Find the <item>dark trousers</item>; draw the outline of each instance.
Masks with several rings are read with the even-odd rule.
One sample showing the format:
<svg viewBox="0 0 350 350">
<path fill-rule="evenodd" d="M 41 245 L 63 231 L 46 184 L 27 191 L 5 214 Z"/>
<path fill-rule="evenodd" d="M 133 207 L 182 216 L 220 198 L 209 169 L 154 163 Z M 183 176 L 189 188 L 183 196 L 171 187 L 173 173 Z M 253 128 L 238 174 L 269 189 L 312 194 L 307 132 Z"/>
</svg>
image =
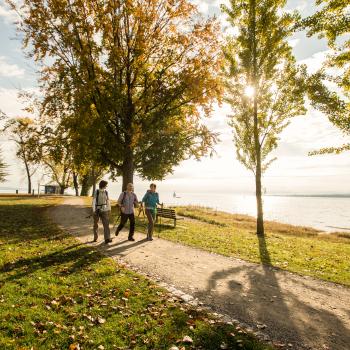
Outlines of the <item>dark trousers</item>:
<svg viewBox="0 0 350 350">
<path fill-rule="evenodd" d="M 135 229 L 135 218 L 134 214 L 127 214 L 121 213 L 121 221 L 118 227 L 117 228 L 117 232 L 121 231 L 124 226 L 128 220 L 129 219 L 130 226 L 129 233 L 129 237 L 127 238 L 133 238 L 134 233 Z"/>
</svg>

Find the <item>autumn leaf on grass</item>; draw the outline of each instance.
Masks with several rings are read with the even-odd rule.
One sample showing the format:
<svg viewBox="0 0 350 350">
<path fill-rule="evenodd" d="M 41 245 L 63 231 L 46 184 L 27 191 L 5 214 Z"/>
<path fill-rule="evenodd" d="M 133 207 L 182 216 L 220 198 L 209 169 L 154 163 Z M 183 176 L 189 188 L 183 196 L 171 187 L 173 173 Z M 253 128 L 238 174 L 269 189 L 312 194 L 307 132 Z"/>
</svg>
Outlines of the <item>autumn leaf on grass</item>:
<svg viewBox="0 0 350 350">
<path fill-rule="evenodd" d="M 80 345 L 78 343 L 74 343 L 69 346 L 69 350 L 80 350 Z"/>
<path fill-rule="evenodd" d="M 103 324 L 107 321 L 105 319 L 99 316 L 98 316 L 97 321 L 99 324 Z"/>
<path fill-rule="evenodd" d="M 193 343 L 193 339 L 189 336 L 184 336 L 184 338 L 182 340 L 183 343 Z"/>
</svg>

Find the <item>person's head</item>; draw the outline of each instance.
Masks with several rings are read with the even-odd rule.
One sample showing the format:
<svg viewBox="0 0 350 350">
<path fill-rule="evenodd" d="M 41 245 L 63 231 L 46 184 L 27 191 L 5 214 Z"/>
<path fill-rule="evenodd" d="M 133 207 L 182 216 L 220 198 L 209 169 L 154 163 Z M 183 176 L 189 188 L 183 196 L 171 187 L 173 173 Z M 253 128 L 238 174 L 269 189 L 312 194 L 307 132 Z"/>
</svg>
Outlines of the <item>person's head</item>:
<svg viewBox="0 0 350 350">
<path fill-rule="evenodd" d="M 156 184 L 152 183 L 151 182 L 150 187 L 151 192 L 155 192 L 156 190 Z"/>
<path fill-rule="evenodd" d="M 133 192 L 134 190 L 134 185 L 132 183 L 128 183 L 127 186 L 127 188 L 126 188 L 128 192 Z"/>
<path fill-rule="evenodd" d="M 105 189 L 107 187 L 108 183 L 107 181 L 103 180 L 102 179 L 99 183 L 99 189 Z"/>
</svg>

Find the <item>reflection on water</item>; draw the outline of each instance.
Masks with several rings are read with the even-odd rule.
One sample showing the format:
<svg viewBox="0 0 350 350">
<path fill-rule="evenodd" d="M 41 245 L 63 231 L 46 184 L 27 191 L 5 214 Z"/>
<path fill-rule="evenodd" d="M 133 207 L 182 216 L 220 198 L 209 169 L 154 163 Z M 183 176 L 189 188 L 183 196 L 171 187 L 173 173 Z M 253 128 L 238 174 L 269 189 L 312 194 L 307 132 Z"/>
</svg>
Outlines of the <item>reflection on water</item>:
<svg viewBox="0 0 350 350">
<path fill-rule="evenodd" d="M 350 198 L 316 197 L 298 197 L 276 196 L 264 196 L 264 207 L 265 219 L 278 221 L 295 225 L 308 226 L 327 231 L 350 231 Z M 182 205 L 196 205 L 207 206 L 219 210 L 235 213 L 247 214 L 252 216 L 256 216 L 256 203 L 255 196 L 251 195 L 240 195 L 220 193 L 185 193 L 177 194 L 182 198 L 174 198 L 172 194 L 165 193 L 161 194 L 161 201 L 167 204 Z"/>
</svg>

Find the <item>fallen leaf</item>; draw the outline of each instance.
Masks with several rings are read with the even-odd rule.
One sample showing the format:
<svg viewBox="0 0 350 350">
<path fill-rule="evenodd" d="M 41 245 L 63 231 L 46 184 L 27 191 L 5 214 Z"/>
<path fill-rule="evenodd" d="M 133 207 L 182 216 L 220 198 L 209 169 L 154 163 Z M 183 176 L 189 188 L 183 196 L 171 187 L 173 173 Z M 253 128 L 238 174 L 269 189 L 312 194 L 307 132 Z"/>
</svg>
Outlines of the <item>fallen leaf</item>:
<svg viewBox="0 0 350 350">
<path fill-rule="evenodd" d="M 187 343 L 193 343 L 193 342 L 192 338 L 188 336 L 184 336 L 182 340 L 182 342 Z"/>
<path fill-rule="evenodd" d="M 98 317 L 97 320 L 99 324 L 104 324 L 106 321 L 104 318 Z"/>
</svg>

